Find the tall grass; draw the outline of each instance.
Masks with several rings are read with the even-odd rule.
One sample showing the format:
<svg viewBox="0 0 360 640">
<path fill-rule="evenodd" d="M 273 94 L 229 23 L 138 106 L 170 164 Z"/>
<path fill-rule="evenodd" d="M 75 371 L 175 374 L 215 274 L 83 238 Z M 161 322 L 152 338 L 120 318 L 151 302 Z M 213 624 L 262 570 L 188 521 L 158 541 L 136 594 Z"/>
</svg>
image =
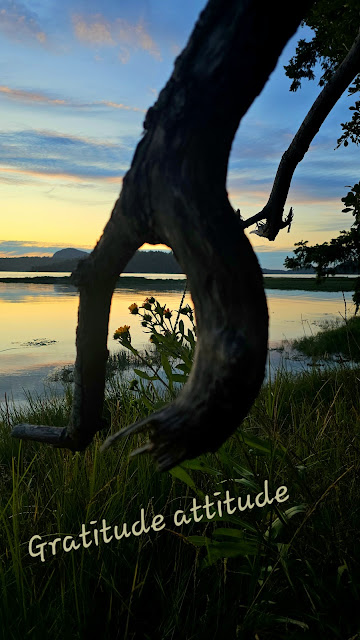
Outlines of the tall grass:
<svg viewBox="0 0 360 640">
<path fill-rule="evenodd" d="M 307 356 L 317 358 L 326 358 L 330 356 L 336 355 L 356 362 L 360 362 L 360 317 L 354 316 L 341 323 L 328 322 L 323 324 L 319 333 L 309 336 L 304 336 L 294 341 L 293 346 Z"/>
<path fill-rule="evenodd" d="M 1 632 L 6 639 L 35 638 L 184 639 L 253 638 L 354 639 L 360 628 L 358 610 L 360 583 L 359 559 L 360 502 L 357 481 L 359 471 L 360 369 L 306 373 L 296 377 L 282 371 L 266 384 L 242 428 L 217 452 L 186 463 L 169 473 L 159 474 L 149 457 L 129 458 L 130 451 L 143 443 L 139 435 L 125 441 L 118 447 L 99 454 L 99 446 L 106 435 L 139 418 L 139 405 L 126 387 L 119 385 L 106 400 L 107 431 L 99 435 L 84 454 L 75 453 L 10 438 L 10 425 L 20 421 L 64 425 L 68 422 L 72 396 L 69 389 L 64 399 L 30 398 L 26 410 L 8 406 L 0 422 L 0 591 Z M 43 541 L 80 533 L 82 523 L 105 518 L 109 526 L 137 521 L 142 507 L 148 520 L 157 513 L 165 517 L 166 529 L 67 553 L 48 554 L 45 563 L 28 555 L 28 541 L 34 535 L 41 535 Z M 233 497 L 258 492 L 266 478 L 271 488 L 286 485 L 291 499 L 283 504 L 269 506 L 175 527 L 172 519 L 176 510 L 183 509 L 189 516 L 194 496 L 201 504 L 205 496 L 228 489 Z"/>
</svg>

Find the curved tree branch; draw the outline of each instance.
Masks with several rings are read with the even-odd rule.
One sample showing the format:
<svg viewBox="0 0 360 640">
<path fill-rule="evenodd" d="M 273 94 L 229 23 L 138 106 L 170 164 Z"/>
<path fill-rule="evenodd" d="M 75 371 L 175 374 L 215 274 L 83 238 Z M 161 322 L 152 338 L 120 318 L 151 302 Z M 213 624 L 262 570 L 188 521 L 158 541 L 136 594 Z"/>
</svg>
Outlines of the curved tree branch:
<svg viewBox="0 0 360 640">
<path fill-rule="evenodd" d="M 85 448 L 101 426 L 107 349 L 106 345 L 110 304 L 116 279 L 138 247 L 145 243 L 164 243 L 171 247 L 188 278 L 197 320 L 198 336 L 195 359 L 189 380 L 174 403 L 123 433 L 150 427 L 152 440 L 145 450 L 151 450 L 161 469 L 167 469 L 184 459 L 217 448 L 236 428 L 248 411 L 257 395 L 263 380 L 267 352 L 268 316 L 261 271 L 255 255 L 227 198 L 226 187 L 227 166 L 232 142 L 241 119 L 263 87 L 289 37 L 293 34 L 310 2 L 289 5 L 285 0 L 273 4 L 260 0 L 210 0 L 198 21 L 186 48 L 176 61 L 173 73 L 154 106 L 148 112 L 144 123 L 145 133 L 136 150 L 131 167 L 123 182 L 123 189 L 101 238 L 91 255 L 78 268 L 73 277 L 80 291 L 75 388 L 71 424 L 64 430 L 22 425 L 14 428 L 13 435 L 57 444 L 75 450 Z"/>
<path fill-rule="evenodd" d="M 281 229 L 289 225 L 290 219 L 283 220 L 283 212 L 294 171 L 303 158 L 316 134 L 334 106 L 346 89 L 358 74 L 360 69 L 360 31 L 348 53 L 317 98 L 308 113 L 288 148 L 283 155 L 280 162 L 269 199 L 263 210 L 243 222 L 244 229 L 262 220 L 266 219 L 266 224 L 261 226 L 259 235 L 266 237 L 270 240 L 274 240 Z"/>
</svg>

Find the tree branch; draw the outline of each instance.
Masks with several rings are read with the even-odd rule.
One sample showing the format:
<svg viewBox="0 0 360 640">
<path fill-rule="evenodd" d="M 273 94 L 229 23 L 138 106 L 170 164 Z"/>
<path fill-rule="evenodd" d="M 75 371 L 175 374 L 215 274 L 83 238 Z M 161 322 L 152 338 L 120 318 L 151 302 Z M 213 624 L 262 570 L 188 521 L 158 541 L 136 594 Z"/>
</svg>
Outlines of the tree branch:
<svg viewBox="0 0 360 640">
<path fill-rule="evenodd" d="M 263 380 L 267 353 L 268 315 L 261 271 L 255 255 L 227 198 L 226 187 L 227 164 L 233 139 L 241 118 L 263 87 L 289 37 L 294 33 L 310 2 L 293 3 L 290 10 L 287 0 L 280 0 L 274 4 L 261 0 L 210 0 L 198 21 L 186 48 L 176 61 L 173 73 L 154 106 L 148 112 L 144 124 L 145 134 L 137 147 L 130 170 L 124 178 L 122 191 L 98 245 L 73 276 L 80 292 L 74 398 L 71 422 L 66 431 L 59 433 L 59 444 L 74 450 L 85 448 L 101 425 L 107 350 L 106 345 L 111 297 L 118 276 L 140 244 L 162 242 L 171 247 L 188 279 L 197 317 L 198 337 L 194 364 L 188 381 L 174 402 L 138 425 L 128 428 L 126 433 L 149 427 L 151 431 L 151 444 L 144 450 L 150 450 L 162 469 L 167 469 L 184 459 L 194 457 L 205 451 L 215 451 L 236 428 L 247 413 L 258 393 Z M 22 425 L 12 431 L 14 436 L 27 438 L 26 428 Z M 55 442 L 52 431 L 49 437 L 37 437 L 43 441 Z M 32 425 L 29 431 L 32 439 L 36 434 Z"/>
<path fill-rule="evenodd" d="M 327 84 L 318 96 L 293 139 L 290 145 L 283 155 L 277 171 L 272 190 L 268 201 L 262 211 L 244 221 L 242 225 L 246 228 L 262 220 L 266 220 L 266 224 L 262 225 L 259 235 L 266 237 L 270 240 L 274 240 L 280 230 L 288 225 L 291 219 L 283 220 L 283 212 L 294 171 L 303 158 L 316 134 L 334 106 L 349 85 L 359 73 L 360 65 L 360 31 L 344 60 L 338 67 Z"/>
</svg>

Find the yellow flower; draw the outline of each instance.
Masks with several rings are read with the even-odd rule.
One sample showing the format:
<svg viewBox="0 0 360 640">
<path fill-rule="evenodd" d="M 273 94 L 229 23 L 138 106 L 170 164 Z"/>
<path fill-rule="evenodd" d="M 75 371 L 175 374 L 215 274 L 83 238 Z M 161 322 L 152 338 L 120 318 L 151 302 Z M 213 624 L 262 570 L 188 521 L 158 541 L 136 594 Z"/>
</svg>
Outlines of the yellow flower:
<svg viewBox="0 0 360 640">
<path fill-rule="evenodd" d="M 121 327 L 120 327 L 116 330 L 114 334 L 114 338 L 124 337 L 126 336 L 124 335 L 129 333 L 130 326 L 129 325 L 125 325 Z"/>
<path fill-rule="evenodd" d="M 138 305 L 135 303 L 132 304 L 128 307 L 130 311 L 131 314 L 137 314 L 138 312 Z"/>
<path fill-rule="evenodd" d="M 142 305 L 142 307 L 146 309 L 146 310 L 150 310 L 151 308 L 151 304 L 149 300 L 149 298 L 146 298 Z"/>
</svg>

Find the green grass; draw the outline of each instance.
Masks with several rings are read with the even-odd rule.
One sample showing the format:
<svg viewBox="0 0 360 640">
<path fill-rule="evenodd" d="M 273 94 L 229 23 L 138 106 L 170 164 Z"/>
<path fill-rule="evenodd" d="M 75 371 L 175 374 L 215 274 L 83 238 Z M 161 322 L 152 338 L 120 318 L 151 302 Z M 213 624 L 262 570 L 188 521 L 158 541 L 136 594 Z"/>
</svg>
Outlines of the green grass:
<svg viewBox="0 0 360 640">
<path fill-rule="evenodd" d="M 315 278 L 280 277 L 268 277 L 264 276 L 264 283 L 265 289 L 295 290 L 344 292 L 353 291 L 356 278 L 334 277 L 329 277 L 319 281 Z M 147 291 L 150 289 L 154 291 L 168 291 L 170 290 L 183 291 L 186 281 L 185 279 L 149 279 L 145 277 L 128 277 L 124 276 L 118 279 L 116 287 L 140 291 Z M 71 285 L 67 276 L 62 277 L 50 276 L 38 276 L 31 278 L 25 276 L 21 278 L 0 278 L 0 282 L 5 283 L 14 283 L 53 284 L 58 283 Z"/>
<path fill-rule="evenodd" d="M 332 277 L 327 277 L 320 281 L 315 278 L 293 278 L 289 277 L 283 278 L 280 276 L 271 278 L 264 276 L 265 289 L 297 290 L 314 291 L 343 292 L 347 292 L 354 291 L 354 287 L 356 278 Z"/>
<path fill-rule="evenodd" d="M 183 291 L 186 283 L 186 279 L 151 279 L 144 277 L 135 277 L 126 276 L 119 278 L 116 284 L 116 288 L 135 290 L 136 292 L 143 291 L 149 291 L 150 288 L 153 291 Z M 75 289 L 70 280 L 70 276 L 36 276 L 34 277 L 25 276 L 17 278 L 0 278 L 0 283 L 13 283 L 17 284 L 22 283 L 29 284 L 60 284 L 68 286 Z"/>
<path fill-rule="evenodd" d="M 129 458 L 129 452 L 144 441 L 138 435 L 101 455 L 98 448 L 108 432 L 101 433 L 83 455 L 10 438 L 10 425 L 24 420 L 41 424 L 66 425 L 70 417 L 71 397 L 69 390 L 64 399 L 32 398 L 27 409 L 17 410 L 10 406 L 4 411 L 0 427 L 0 634 L 7 639 L 67 638 L 219 640 L 224 639 L 356 639 L 359 628 L 360 571 L 359 566 L 360 499 L 358 490 L 360 415 L 360 369 L 310 372 L 296 377 L 283 372 L 265 386 L 241 429 L 217 452 L 184 464 L 172 473 L 158 474 L 150 457 Z M 163 514 L 167 526 L 163 531 L 48 557 L 44 563 L 28 555 L 28 539 L 37 534 L 46 540 L 80 533 L 81 524 L 105 518 L 109 525 L 135 522 L 142 507 L 150 514 Z M 228 489 L 233 496 L 257 492 L 266 478 L 271 488 L 286 484 L 291 500 L 277 507 L 269 506 L 220 519 L 175 527 L 172 521 L 175 510 L 182 509 L 188 513 L 194 496 L 202 503 L 204 495 Z M 126 388 L 120 386 L 107 401 L 108 431 L 114 431 L 139 418 L 139 408 Z"/>
<path fill-rule="evenodd" d="M 305 336 L 292 342 L 294 347 L 308 357 L 319 358 L 326 358 L 332 355 L 339 355 L 345 359 L 352 360 L 356 362 L 360 362 L 360 317 L 355 316 L 342 323 L 329 323 L 323 324 L 320 332 L 315 335 Z"/>
</svg>

